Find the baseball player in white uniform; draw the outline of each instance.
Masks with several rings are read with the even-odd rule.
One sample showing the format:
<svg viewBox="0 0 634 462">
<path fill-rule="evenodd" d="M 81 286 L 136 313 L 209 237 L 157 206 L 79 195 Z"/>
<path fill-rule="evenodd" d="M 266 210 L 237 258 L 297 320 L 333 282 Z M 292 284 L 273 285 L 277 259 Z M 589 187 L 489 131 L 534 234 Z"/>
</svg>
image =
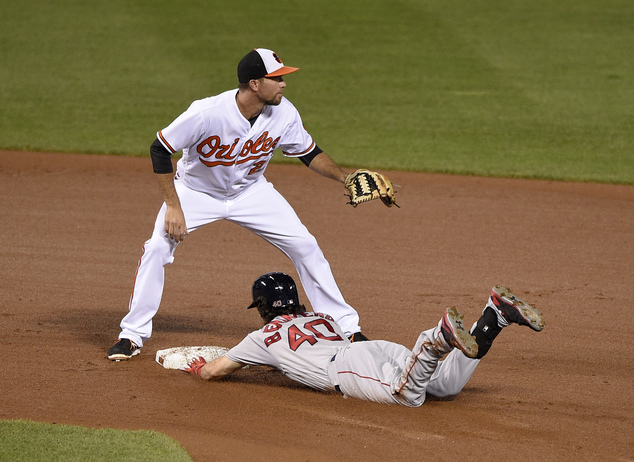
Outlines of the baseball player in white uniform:
<svg viewBox="0 0 634 462">
<path fill-rule="evenodd" d="M 499 286 L 493 288 L 482 315 L 469 332 L 464 329 L 463 317 L 455 307 L 447 308 L 437 326 L 421 333 L 412 350 L 396 343 L 380 340 L 351 343 L 337 323 L 330 316 L 306 311 L 300 303 L 293 278 L 283 273 L 273 272 L 259 277 L 252 286 L 253 302 L 248 308 L 256 307 L 265 324 L 263 328 L 253 332 L 222 356 L 207 363 L 202 357 L 192 360 L 183 370 L 207 380 L 218 380 L 248 365 L 266 365 L 275 367 L 291 379 L 318 390 L 335 390 L 346 396 L 387 404 L 398 404 L 414 407 L 422 405 L 427 394 L 439 397 L 453 396 L 460 392 L 474 372 L 481 359 L 489 350 L 494 339 L 504 327 L 512 323 L 528 326 L 538 332 L 544 328 L 544 319 L 537 309 L 519 299 L 506 288 Z"/>
<path fill-rule="evenodd" d="M 304 127 L 298 110 L 282 95 L 286 84 L 282 77 L 299 69 L 285 66 L 276 53 L 260 47 L 248 53 L 238 64 L 239 88 L 196 101 L 167 127 L 159 131 L 151 149 L 152 163 L 165 201 L 158 214 L 152 236 L 145 244 L 136 275 L 128 313 L 121 321 L 119 340 L 107 353 L 110 360 L 126 360 L 137 354 L 152 334 L 152 320 L 159 308 L 164 287 L 164 266 L 173 262 L 175 249 L 188 233 L 215 221 L 224 219 L 248 229 L 274 245 L 292 260 L 312 307 L 334 318 L 346 334 L 356 340 L 367 340 L 360 331 L 358 314 L 344 299 L 336 283 L 330 267 L 315 239 L 301 222 L 290 205 L 263 176 L 276 148 L 280 148 L 285 156 L 298 158 L 311 169 L 328 178 L 344 183 L 347 175 L 330 157 L 319 148 Z M 183 151 L 174 176 L 171 155 Z"/>
</svg>

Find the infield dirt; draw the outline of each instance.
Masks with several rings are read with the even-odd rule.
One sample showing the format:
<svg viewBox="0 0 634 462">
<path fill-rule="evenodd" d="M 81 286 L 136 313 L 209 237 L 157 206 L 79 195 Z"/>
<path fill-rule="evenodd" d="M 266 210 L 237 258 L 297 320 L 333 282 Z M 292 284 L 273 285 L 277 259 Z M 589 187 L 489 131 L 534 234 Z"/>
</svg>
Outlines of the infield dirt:
<svg viewBox="0 0 634 462">
<path fill-rule="evenodd" d="M 631 354 L 634 331 L 631 320 L 634 242 L 634 187 L 627 186 L 435 175 L 393 171 L 384 173 L 398 186 L 398 208 L 387 208 L 377 201 L 354 208 L 346 205 L 342 187 L 302 166 L 271 165 L 265 175 L 285 196 L 320 243 L 346 299 L 359 311 L 364 333 L 372 339 L 388 339 L 411 347 L 420 332 L 436 324 L 446 306 L 457 305 L 469 325 L 478 318 L 492 286 L 501 282 L 544 313 L 547 327 L 540 334 L 514 325 L 504 330 L 461 394 L 451 399 L 430 399 L 419 409 L 382 405 L 309 390 L 266 368 L 250 368 L 221 383 L 205 383 L 178 371 L 164 369 L 153 359 L 157 350 L 184 345 L 233 345 L 261 324 L 256 313 L 247 310 L 252 280 L 267 271 L 282 271 L 297 276 L 290 261 L 262 239 L 228 222 L 215 223 L 191 234 L 177 250 L 174 263 L 166 268 L 166 284 L 162 306 L 154 321 L 154 334 L 137 357 L 117 364 L 106 360 L 106 350 L 117 340 L 119 321 L 126 312 L 137 263 L 161 202 L 149 159 L 0 151 L 0 190 L 4 199 L 0 208 L 0 327 L 2 360 L 0 418 L 85 425 L 93 428 L 154 429 L 178 440 L 196 461 L 265 460 L 408 460 L 634 460 L 634 361 Z"/>
</svg>

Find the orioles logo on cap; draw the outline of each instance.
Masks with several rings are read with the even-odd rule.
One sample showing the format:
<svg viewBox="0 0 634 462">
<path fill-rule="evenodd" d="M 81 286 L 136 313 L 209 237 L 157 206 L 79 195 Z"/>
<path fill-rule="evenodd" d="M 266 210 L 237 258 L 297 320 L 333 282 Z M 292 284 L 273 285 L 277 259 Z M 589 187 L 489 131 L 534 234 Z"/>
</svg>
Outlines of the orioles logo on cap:
<svg viewBox="0 0 634 462">
<path fill-rule="evenodd" d="M 273 52 L 273 57 L 279 64 L 283 64 L 282 60 L 281 59 L 277 54 L 278 53 Z"/>
</svg>

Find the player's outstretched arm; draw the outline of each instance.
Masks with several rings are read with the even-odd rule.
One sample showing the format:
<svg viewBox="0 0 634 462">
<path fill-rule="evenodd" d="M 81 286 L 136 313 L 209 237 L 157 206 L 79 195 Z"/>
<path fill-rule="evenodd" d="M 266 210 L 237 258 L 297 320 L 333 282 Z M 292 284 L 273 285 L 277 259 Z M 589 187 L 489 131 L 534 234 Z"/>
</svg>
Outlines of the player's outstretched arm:
<svg viewBox="0 0 634 462">
<path fill-rule="evenodd" d="M 347 175 L 325 152 L 321 152 L 309 163 L 309 168 L 315 172 L 325 177 L 332 179 L 341 183 L 344 183 Z"/>
<path fill-rule="evenodd" d="M 231 374 L 244 367 L 245 363 L 236 362 L 227 358 L 226 356 L 221 356 L 207 363 L 205 359 L 202 356 L 191 360 L 183 370 L 193 375 L 197 375 L 206 380 L 219 380 Z"/>
<path fill-rule="evenodd" d="M 208 380 L 219 380 L 239 370 L 245 366 L 245 364 L 228 359 L 226 356 L 221 356 L 206 364 L 201 371 L 201 378 Z"/>
</svg>

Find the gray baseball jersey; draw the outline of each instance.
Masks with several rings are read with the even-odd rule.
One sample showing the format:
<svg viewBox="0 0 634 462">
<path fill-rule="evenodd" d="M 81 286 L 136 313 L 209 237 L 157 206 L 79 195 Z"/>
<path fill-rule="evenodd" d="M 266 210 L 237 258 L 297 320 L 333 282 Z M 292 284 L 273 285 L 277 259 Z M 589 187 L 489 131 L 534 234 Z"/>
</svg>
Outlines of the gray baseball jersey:
<svg viewBox="0 0 634 462">
<path fill-rule="evenodd" d="M 346 396 L 382 403 L 417 407 L 424 403 L 426 392 L 437 396 L 447 396 L 458 393 L 464 386 L 473 373 L 479 361 L 468 358 L 445 342 L 440 331 L 440 325 L 421 333 L 412 351 L 400 344 L 381 340 L 350 343 L 338 325 L 330 316 L 306 312 L 299 315 L 282 315 L 275 318 L 261 329 L 251 333 L 239 344 L 226 353 L 228 359 L 245 364 L 274 366 L 289 378 L 318 390 L 331 390 L 336 389 Z M 449 352 L 444 362 L 439 360 Z"/>
<path fill-rule="evenodd" d="M 299 315 L 279 315 L 262 328 L 246 336 L 243 341 L 226 353 L 227 358 L 237 362 L 254 365 L 269 365 L 277 368 L 289 378 L 318 390 L 333 390 L 334 386 L 328 375 L 328 366 L 332 358 L 341 348 L 351 344 L 339 326 L 331 316 L 306 312 Z"/>
</svg>

